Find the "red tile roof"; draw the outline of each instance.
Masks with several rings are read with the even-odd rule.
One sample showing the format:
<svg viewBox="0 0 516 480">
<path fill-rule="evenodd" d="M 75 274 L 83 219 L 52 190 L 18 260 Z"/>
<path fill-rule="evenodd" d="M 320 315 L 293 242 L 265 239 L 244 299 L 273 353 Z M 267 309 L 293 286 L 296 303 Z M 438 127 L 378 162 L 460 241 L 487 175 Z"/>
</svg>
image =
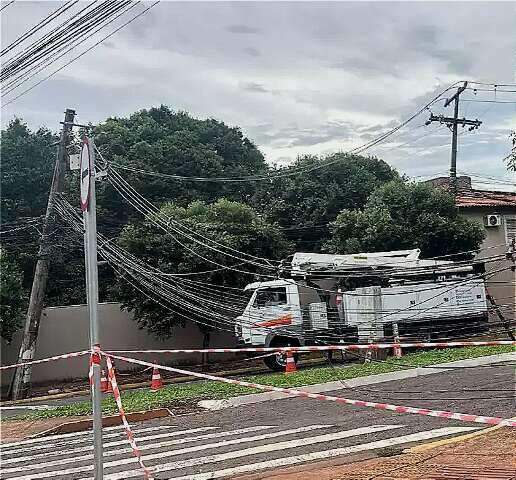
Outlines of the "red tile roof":
<svg viewBox="0 0 516 480">
<path fill-rule="evenodd" d="M 461 208 L 476 207 L 512 207 L 516 209 L 516 193 L 504 192 L 470 190 L 468 191 L 461 191 L 457 194 L 456 201 L 457 206 Z"/>
</svg>

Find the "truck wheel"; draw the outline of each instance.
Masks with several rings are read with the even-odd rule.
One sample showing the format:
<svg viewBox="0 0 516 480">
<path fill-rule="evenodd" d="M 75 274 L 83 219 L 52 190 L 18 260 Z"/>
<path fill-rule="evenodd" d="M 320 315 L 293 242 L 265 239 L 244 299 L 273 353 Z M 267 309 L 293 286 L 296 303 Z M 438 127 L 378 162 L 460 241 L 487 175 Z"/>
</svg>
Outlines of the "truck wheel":
<svg viewBox="0 0 516 480">
<path fill-rule="evenodd" d="M 286 361 L 287 357 L 285 353 L 277 353 L 277 354 L 265 357 L 263 360 L 266 366 L 270 369 L 277 372 L 281 371 L 285 371 L 286 367 Z M 298 361 L 298 354 L 293 355 L 296 365 Z M 295 346 L 293 345 L 273 345 L 276 346 Z"/>
</svg>

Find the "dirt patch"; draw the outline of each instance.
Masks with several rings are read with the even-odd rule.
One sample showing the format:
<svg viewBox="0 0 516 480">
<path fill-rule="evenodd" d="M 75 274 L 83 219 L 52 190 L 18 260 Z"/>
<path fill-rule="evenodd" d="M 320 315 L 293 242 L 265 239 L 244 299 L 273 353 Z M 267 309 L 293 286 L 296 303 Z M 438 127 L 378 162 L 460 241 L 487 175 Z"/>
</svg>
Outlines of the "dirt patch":
<svg viewBox="0 0 516 480">
<path fill-rule="evenodd" d="M 82 416 L 84 417 L 79 416 L 75 417 L 69 417 L 65 419 L 61 418 L 55 418 L 32 420 L 28 421 L 24 420 L 1 421 L 0 425 L 0 442 L 5 443 L 23 440 L 37 434 L 56 427 L 66 422 L 87 419 L 90 417 Z"/>
</svg>

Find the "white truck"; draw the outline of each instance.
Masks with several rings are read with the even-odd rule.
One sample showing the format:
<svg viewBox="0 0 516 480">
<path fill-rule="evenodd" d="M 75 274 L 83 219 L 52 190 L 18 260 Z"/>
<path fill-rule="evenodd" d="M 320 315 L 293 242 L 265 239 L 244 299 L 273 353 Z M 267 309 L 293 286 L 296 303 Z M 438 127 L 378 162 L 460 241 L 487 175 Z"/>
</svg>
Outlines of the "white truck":
<svg viewBox="0 0 516 480">
<path fill-rule="evenodd" d="M 480 263 L 441 261 L 419 259 L 420 250 L 410 250 L 342 255 L 307 253 L 297 253 L 282 262 L 277 280 L 252 283 L 244 288 L 250 295 L 247 306 L 235 322 L 235 332 L 240 345 L 249 347 L 294 346 L 377 342 L 393 340 L 393 329 L 397 329 L 399 336 L 407 340 L 424 340 L 465 337 L 488 330 L 488 316 L 484 281 L 481 276 L 484 266 Z M 283 355 L 263 357 L 266 365 L 273 370 L 284 370 L 285 360 Z"/>
</svg>

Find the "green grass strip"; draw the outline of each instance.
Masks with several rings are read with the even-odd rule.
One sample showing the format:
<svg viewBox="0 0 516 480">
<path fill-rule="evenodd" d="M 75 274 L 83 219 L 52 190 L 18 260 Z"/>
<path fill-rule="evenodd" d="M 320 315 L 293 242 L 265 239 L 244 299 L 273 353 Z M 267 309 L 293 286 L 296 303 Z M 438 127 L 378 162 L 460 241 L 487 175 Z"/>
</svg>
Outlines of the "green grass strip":
<svg viewBox="0 0 516 480">
<path fill-rule="evenodd" d="M 348 380 L 354 378 L 391 372 L 408 368 L 404 365 L 420 367 L 466 359 L 512 352 L 515 349 L 511 346 L 484 346 L 420 351 L 404 355 L 400 360 L 390 356 L 386 362 L 374 362 L 363 364 L 352 364 L 346 368 L 332 367 L 321 367 L 305 368 L 292 375 L 285 375 L 281 373 L 274 373 L 243 377 L 245 381 L 281 387 L 298 387 L 340 380 Z M 169 385 L 156 392 L 145 389 L 122 391 L 122 400 L 126 413 L 165 407 L 171 408 L 183 406 L 209 399 L 224 399 L 244 394 L 257 393 L 255 389 L 213 381 L 202 381 L 193 383 Z M 78 416 L 92 414 L 90 401 L 83 401 L 44 411 L 35 411 L 5 420 L 35 419 Z M 108 397 L 102 401 L 102 414 L 113 414 L 118 412 L 113 397 Z"/>
</svg>

